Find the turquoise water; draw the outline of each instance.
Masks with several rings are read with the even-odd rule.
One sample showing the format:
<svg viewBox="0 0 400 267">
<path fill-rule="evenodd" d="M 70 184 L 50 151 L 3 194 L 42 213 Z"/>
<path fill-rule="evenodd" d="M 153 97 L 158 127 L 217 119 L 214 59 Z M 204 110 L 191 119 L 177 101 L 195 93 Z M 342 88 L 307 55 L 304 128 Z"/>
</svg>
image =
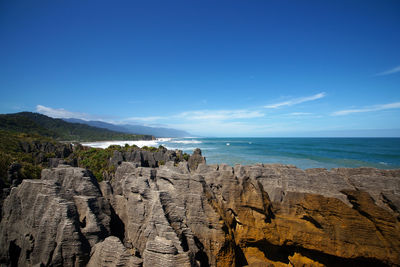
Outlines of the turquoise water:
<svg viewBox="0 0 400 267">
<path fill-rule="evenodd" d="M 359 167 L 372 167 L 384 169 L 389 169 L 400 168 L 400 138 L 184 138 L 180 139 L 171 139 L 159 140 L 157 143 L 165 146 L 170 149 L 180 149 L 186 152 L 190 153 L 197 147 L 201 149 L 209 164 L 218 163 L 225 163 L 233 166 L 238 163 L 242 164 L 265 163 L 274 163 L 291 164 L 303 169 L 314 168 Z"/>
</svg>

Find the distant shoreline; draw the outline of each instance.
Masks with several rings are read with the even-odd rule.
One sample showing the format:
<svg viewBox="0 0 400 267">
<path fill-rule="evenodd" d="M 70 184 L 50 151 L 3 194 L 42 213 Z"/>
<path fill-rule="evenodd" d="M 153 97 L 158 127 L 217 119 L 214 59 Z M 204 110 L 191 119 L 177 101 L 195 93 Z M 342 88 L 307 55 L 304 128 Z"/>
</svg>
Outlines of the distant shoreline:
<svg viewBox="0 0 400 267">
<path fill-rule="evenodd" d="M 191 154 L 196 147 L 201 149 L 209 164 L 226 164 L 233 166 L 236 164 L 249 165 L 257 163 L 277 163 L 296 166 L 301 169 L 320 168 L 346 168 L 369 167 L 381 169 L 396 169 L 400 168 L 400 138 L 328 138 L 324 137 L 314 138 L 310 137 L 306 138 L 273 138 L 269 137 L 265 138 L 230 138 L 226 137 L 210 138 L 200 138 L 160 138 L 150 141 L 130 141 L 85 142 L 84 145 L 106 148 L 110 145 L 119 145 L 124 146 L 126 142 L 130 145 L 134 144 L 140 147 L 147 146 L 157 147 L 161 145 L 170 150 L 181 150 L 186 153 Z"/>
</svg>

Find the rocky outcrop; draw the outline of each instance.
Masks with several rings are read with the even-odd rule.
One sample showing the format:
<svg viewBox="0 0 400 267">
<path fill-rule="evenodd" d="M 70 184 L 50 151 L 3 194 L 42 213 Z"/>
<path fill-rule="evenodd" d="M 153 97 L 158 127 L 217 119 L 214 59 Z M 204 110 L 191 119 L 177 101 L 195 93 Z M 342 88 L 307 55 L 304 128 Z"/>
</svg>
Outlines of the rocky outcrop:
<svg viewBox="0 0 400 267">
<path fill-rule="evenodd" d="M 197 160 L 185 162 L 169 161 L 157 167 L 143 166 L 142 161 L 121 162 L 112 180 L 97 183 L 85 169 L 62 166 L 52 169 L 44 170 L 40 181 L 25 180 L 17 187 L 13 188 L 5 202 L 0 231 L 0 262 L 11 265 L 28 266 L 38 264 L 59 266 L 63 265 L 114 266 L 288 266 L 388 266 L 400 265 L 400 170 L 380 170 L 369 168 L 347 169 L 316 169 L 302 170 L 293 166 L 256 164 L 249 166 L 207 165 L 201 161 L 201 153 L 195 153 Z"/>
<path fill-rule="evenodd" d="M 114 151 L 113 155 L 110 159 L 110 164 L 114 165 L 115 167 L 119 166 L 123 162 L 130 162 L 137 163 L 143 167 L 149 167 L 154 168 L 165 163 L 166 162 L 171 161 L 178 162 L 184 160 L 179 155 L 180 151 L 175 151 L 164 149 L 158 149 L 158 151 L 154 152 L 139 149 L 135 149 L 127 151 L 122 152 L 118 151 Z"/>
<path fill-rule="evenodd" d="M 12 163 L 9 167 L 7 171 L 7 180 L 12 188 L 20 184 L 22 181 L 20 173 L 20 169 L 22 168 L 21 164 L 17 163 Z"/>
<path fill-rule="evenodd" d="M 31 154 L 36 164 L 47 162 L 49 158 L 66 158 L 73 153 L 73 148 L 72 144 L 68 144 L 52 142 L 48 142 L 34 141 L 30 142 L 20 141 L 20 149 L 25 153 Z"/>
<path fill-rule="evenodd" d="M 106 267 L 129 266 L 134 267 L 138 267 L 142 266 L 142 260 L 131 253 L 128 249 L 124 247 L 120 240 L 114 236 L 109 236 L 104 241 L 97 244 L 93 247 L 89 263 L 88 262 L 87 267 L 99 267 L 97 266 Z"/>
<path fill-rule="evenodd" d="M 188 163 L 190 170 L 196 170 L 199 164 L 205 164 L 206 162 L 205 156 L 204 158 L 202 155 L 202 154 L 201 150 L 197 148 L 198 149 L 195 149 L 193 153 L 190 157 L 188 161 Z"/>
<path fill-rule="evenodd" d="M 291 166 L 277 165 L 230 166 L 224 165 L 201 165 L 192 173 L 185 162 L 176 166 L 168 164 L 157 169 L 143 168 L 131 163 L 123 163 L 117 172 L 114 180 L 110 186 L 114 189 L 113 194 L 108 196 L 111 204 L 125 225 L 125 244 L 144 256 L 153 251 L 152 258 L 157 258 L 153 247 L 167 247 L 169 252 L 163 252 L 161 262 L 171 262 L 176 265 L 194 264 L 220 266 L 270 264 L 307 263 L 329 265 L 399 264 L 400 240 L 398 209 L 400 182 L 400 171 L 384 171 L 372 169 L 336 169 L 329 171 L 323 169 L 301 170 Z M 159 241 L 169 239 L 169 243 Z"/>
<path fill-rule="evenodd" d="M 399 222 L 394 207 L 384 203 L 383 199 L 390 195 L 392 204 L 399 200 L 400 178 L 400 171 L 383 171 L 372 169 L 336 169 L 329 171 L 317 169 L 303 171 L 294 167 L 279 165 L 256 165 L 252 166 L 217 166 L 218 170 L 213 172 L 209 167 L 198 172 L 204 175 L 207 184 L 211 185 L 211 198 L 219 210 L 233 242 L 232 246 L 241 253 L 233 253 L 237 264 L 254 264 L 262 262 L 279 263 L 288 264 L 296 254 L 324 265 L 336 265 L 399 264 L 400 239 Z M 371 182 L 371 186 L 365 185 Z"/>
<path fill-rule="evenodd" d="M 36 265 L 53 266 L 84 266 L 89 258 L 91 247 L 110 235 L 111 212 L 108 202 L 103 198 L 97 182 L 89 172 L 83 169 L 66 166 L 61 166 L 56 169 L 43 169 L 42 180 L 23 180 L 19 186 L 12 188 L 11 192 L 4 204 L 2 220 L 0 226 L 0 263 L 6 263 L 11 266 L 32 266 Z"/>
</svg>

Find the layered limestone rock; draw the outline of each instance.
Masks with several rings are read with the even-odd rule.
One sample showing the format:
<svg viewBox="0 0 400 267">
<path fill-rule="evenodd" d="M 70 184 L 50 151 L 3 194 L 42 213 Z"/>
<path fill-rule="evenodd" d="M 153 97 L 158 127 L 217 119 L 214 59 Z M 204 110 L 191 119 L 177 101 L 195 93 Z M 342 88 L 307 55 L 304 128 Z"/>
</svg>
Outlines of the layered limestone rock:
<svg viewBox="0 0 400 267">
<path fill-rule="evenodd" d="M 110 234 L 110 207 L 107 201 L 103 198 L 96 179 L 86 170 L 67 166 L 61 166 L 55 169 L 47 169 L 43 171 L 41 180 L 23 180 L 19 186 L 12 188 L 11 192 L 4 204 L 2 221 L 0 225 L 0 263 L 5 263 L 12 266 L 85 266 L 89 258 L 90 248 Z"/>
<path fill-rule="evenodd" d="M 138 267 L 142 266 L 142 260 L 132 255 L 128 249 L 124 247 L 120 240 L 116 236 L 111 236 L 106 238 L 103 242 L 98 243 L 93 247 L 89 263 L 88 262 L 87 267 L 108 267 L 127 266 Z"/>
<path fill-rule="evenodd" d="M 189 159 L 188 162 L 189 169 L 193 171 L 194 170 L 196 170 L 199 164 L 205 164 L 206 162 L 205 156 L 204 158 L 202 155 L 202 153 L 200 149 L 195 149 Z"/>
<path fill-rule="evenodd" d="M 202 176 L 196 175 L 190 175 L 187 163 L 182 162 L 175 166 L 172 161 L 158 169 L 144 168 L 131 163 L 123 163 L 118 169 L 114 180 L 111 185 L 113 189 L 113 195 L 108 195 L 104 193 L 114 208 L 116 213 L 125 225 L 125 246 L 134 248 L 141 255 L 152 255 L 155 259 L 157 254 L 154 250 L 158 247 L 164 247 L 165 251 L 160 252 L 160 263 L 169 262 L 170 266 L 195 266 L 201 264 L 207 265 L 210 257 L 214 258 L 210 249 L 209 255 L 204 251 L 205 247 L 198 238 L 206 236 L 211 245 L 206 248 L 219 251 L 225 242 L 218 215 L 208 203 L 204 191 L 205 182 Z M 154 264 L 154 260 L 149 261 L 144 257 L 144 266 L 150 263 Z"/>
<path fill-rule="evenodd" d="M 385 171 L 367 168 L 359 169 L 334 169 L 330 171 L 323 169 L 301 170 L 291 166 L 277 165 L 230 166 L 224 165 L 208 165 L 200 164 L 196 171 L 191 171 L 187 164 L 181 162 L 178 166 L 167 164 L 156 169 L 146 168 L 130 163 L 123 163 L 117 172 L 114 180 L 110 186 L 115 191 L 107 190 L 106 194 L 115 210 L 125 225 L 125 245 L 133 248 L 143 256 L 150 255 L 148 244 L 160 243 L 160 237 L 170 241 L 169 248 L 177 253 L 161 253 L 160 262 L 172 262 L 171 265 L 199 264 L 216 266 L 253 265 L 269 263 L 278 264 L 299 264 L 299 262 L 315 265 L 338 265 L 399 264 L 400 240 L 398 209 L 400 186 L 400 171 Z M 151 258 L 157 258 L 154 253 Z"/>
<path fill-rule="evenodd" d="M 122 152 L 118 151 L 114 151 L 114 154 L 112 158 L 110 158 L 110 163 L 116 167 L 120 165 L 124 161 L 136 163 L 143 167 L 150 167 L 154 168 L 165 163 L 165 162 L 172 161 L 177 162 L 182 160 L 182 152 L 178 150 L 174 151 L 163 148 L 156 152 L 151 152 L 149 151 L 136 149 Z"/>
<path fill-rule="evenodd" d="M 235 254 L 236 262 L 243 265 L 264 262 L 274 262 L 289 263 L 296 253 L 322 264 L 333 265 L 400 264 L 400 240 L 399 221 L 397 215 L 398 207 L 394 204 L 399 200 L 400 180 L 400 171 L 383 171 L 372 169 L 338 169 L 330 171 L 319 169 L 303 171 L 294 167 L 278 165 L 256 165 L 254 166 L 236 166 L 232 168 L 228 166 L 218 166 L 218 170 L 213 172 L 210 167 L 199 171 L 211 187 L 212 195 L 217 207 L 222 209 L 221 214 L 237 249 L 242 252 Z M 373 186 L 365 185 L 373 181 Z M 391 198 L 390 203 L 384 200 Z"/>
<path fill-rule="evenodd" d="M 20 149 L 26 153 L 32 153 L 33 158 L 37 162 L 42 162 L 46 159 L 46 154 L 50 153 L 54 154 L 55 157 L 60 158 L 65 158 L 69 156 L 73 151 L 73 146 L 70 144 L 57 143 L 47 142 L 34 141 L 30 143 L 28 142 L 20 142 Z"/>
<path fill-rule="evenodd" d="M 82 169 L 64 166 L 44 171 L 40 181 L 24 180 L 20 186 L 13 188 L 5 203 L 0 232 L 0 261 L 9 265 L 31 266 L 37 264 L 60 266 L 78 265 L 101 266 L 284 266 L 371 266 L 400 265 L 400 170 L 380 170 L 369 168 L 347 169 L 316 169 L 302 170 L 293 166 L 256 164 L 251 166 L 205 165 L 201 153 L 197 153 L 195 162 L 182 162 L 170 161 L 159 167 L 144 167 L 141 162 L 121 162 L 112 180 L 98 184 L 88 172 Z"/>
</svg>

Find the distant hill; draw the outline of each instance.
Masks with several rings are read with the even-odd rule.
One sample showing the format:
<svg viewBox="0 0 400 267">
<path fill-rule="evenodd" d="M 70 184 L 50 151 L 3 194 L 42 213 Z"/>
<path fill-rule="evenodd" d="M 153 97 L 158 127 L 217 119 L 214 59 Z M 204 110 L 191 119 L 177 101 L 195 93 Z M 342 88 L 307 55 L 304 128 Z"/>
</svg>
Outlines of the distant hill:
<svg viewBox="0 0 400 267">
<path fill-rule="evenodd" d="M 136 134 L 141 134 L 152 135 L 156 137 L 187 137 L 192 135 L 187 132 L 180 130 L 170 128 L 158 127 L 152 127 L 137 125 L 123 124 L 125 125 L 117 125 L 100 121 L 86 121 L 78 119 L 72 118 L 64 119 L 65 121 L 75 123 L 80 123 L 85 124 L 96 127 L 108 129 L 114 131 Z"/>
<path fill-rule="evenodd" d="M 80 123 L 72 123 L 59 119 L 55 119 L 41 114 L 29 112 L 19 112 L 21 113 L 9 114 L 0 114 L 0 130 L 4 130 L 22 133 L 35 134 L 53 138 L 57 140 L 68 141 L 93 141 L 116 140 L 150 140 L 154 138 L 153 136 L 144 134 L 138 135 L 132 134 L 125 132 L 120 132 L 107 129 L 95 127 Z"/>
</svg>

